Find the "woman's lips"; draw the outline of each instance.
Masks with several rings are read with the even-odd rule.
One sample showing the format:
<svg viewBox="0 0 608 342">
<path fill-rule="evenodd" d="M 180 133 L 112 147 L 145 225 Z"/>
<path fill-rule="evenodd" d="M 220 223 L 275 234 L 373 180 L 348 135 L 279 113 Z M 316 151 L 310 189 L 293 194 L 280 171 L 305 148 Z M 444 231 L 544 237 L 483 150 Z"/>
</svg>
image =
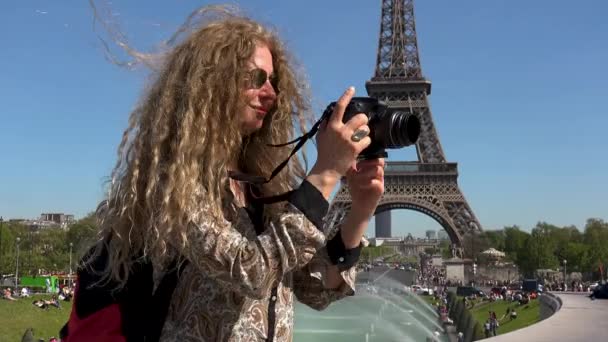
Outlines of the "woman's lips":
<svg viewBox="0 0 608 342">
<path fill-rule="evenodd" d="M 267 114 L 268 110 L 266 108 L 262 107 L 255 106 L 251 106 L 255 111 L 258 117 L 263 117 Z"/>
</svg>

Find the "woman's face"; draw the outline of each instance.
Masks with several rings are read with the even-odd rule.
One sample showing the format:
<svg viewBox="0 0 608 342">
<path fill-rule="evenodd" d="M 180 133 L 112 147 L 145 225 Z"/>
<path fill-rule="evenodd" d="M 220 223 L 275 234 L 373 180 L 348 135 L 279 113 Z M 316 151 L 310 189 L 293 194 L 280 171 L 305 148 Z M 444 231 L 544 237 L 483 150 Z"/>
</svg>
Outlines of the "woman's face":
<svg viewBox="0 0 608 342">
<path fill-rule="evenodd" d="M 262 44 L 258 44 L 248 64 L 248 82 L 245 88 L 244 93 L 246 104 L 240 117 L 241 121 L 241 130 L 244 135 L 248 135 L 253 133 L 261 128 L 264 120 L 269 111 L 274 107 L 277 95 L 276 90 L 271 83 L 274 83 L 275 78 L 271 53 L 267 46 Z"/>
</svg>

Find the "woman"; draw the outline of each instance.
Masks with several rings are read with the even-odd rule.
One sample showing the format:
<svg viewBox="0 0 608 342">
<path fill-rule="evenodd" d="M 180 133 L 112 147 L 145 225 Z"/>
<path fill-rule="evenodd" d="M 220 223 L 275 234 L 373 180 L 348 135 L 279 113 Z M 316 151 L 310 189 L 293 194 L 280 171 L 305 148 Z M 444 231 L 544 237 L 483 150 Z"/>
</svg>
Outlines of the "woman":
<svg viewBox="0 0 608 342">
<path fill-rule="evenodd" d="M 303 89 L 288 61 L 287 53 L 277 36 L 249 18 L 228 16 L 216 20 L 196 30 L 169 54 L 159 76 L 140 105 L 131 115 L 129 128 L 125 131 L 107 200 L 99 210 L 103 237 L 95 255 L 108 253 L 102 279 L 119 289 L 128 285 L 133 268 L 143 258 L 153 265 L 155 289 L 178 259 L 179 275 L 162 329 L 161 341 L 287 341 L 292 339 L 294 294 L 302 302 L 316 309 L 323 309 L 333 301 L 354 293 L 355 266 L 364 232 L 383 192 L 383 159 L 356 163 L 357 155 L 370 144 L 366 116 L 360 113 L 344 124 L 342 118 L 345 107 L 355 93 L 350 87 L 339 100 L 331 118 L 323 124 L 317 136 L 318 159 L 306 176 L 299 162 L 294 160 L 270 182 L 255 186 L 229 178 L 229 174 L 269 175 L 273 168 L 288 156 L 289 149 L 267 146 L 288 141 L 294 134 L 293 121 L 301 121 L 308 108 Z M 352 209 L 340 226 L 332 230 L 322 226 L 330 195 L 344 175 L 348 182 L 352 199 Z M 285 202 L 263 206 L 256 198 L 284 193 L 294 189 Z M 86 293 L 81 278 L 75 298 L 75 308 Z M 85 319 L 74 308 L 70 322 Z M 323 230 L 331 231 L 327 238 Z"/>
</svg>

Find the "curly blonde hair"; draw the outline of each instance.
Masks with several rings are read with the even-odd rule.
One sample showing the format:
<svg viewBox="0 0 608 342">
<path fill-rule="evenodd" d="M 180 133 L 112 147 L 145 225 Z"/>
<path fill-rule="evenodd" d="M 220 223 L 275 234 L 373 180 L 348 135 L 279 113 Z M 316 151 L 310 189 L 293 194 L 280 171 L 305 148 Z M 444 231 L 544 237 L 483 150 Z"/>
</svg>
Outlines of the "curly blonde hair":
<svg viewBox="0 0 608 342">
<path fill-rule="evenodd" d="M 301 131 L 305 130 L 310 107 L 305 95 L 307 87 L 291 65 L 291 59 L 275 32 L 248 18 L 238 15 L 223 15 L 196 29 L 168 54 L 160 71 L 140 103 L 132 113 L 118 150 L 118 160 L 113 170 L 107 198 L 98 209 L 103 243 L 107 249 L 109 260 L 103 273 L 107 280 L 125 286 L 130 268 L 137 258 L 143 256 L 155 261 L 163 262 L 188 248 L 188 226 L 203 204 L 209 209 L 205 214 L 212 220 L 223 220 L 222 199 L 226 198 L 227 167 L 231 156 L 237 156 L 240 170 L 250 174 L 268 176 L 275 166 L 288 156 L 290 148 L 274 148 L 267 145 L 288 141 L 294 136 L 297 122 Z M 276 105 L 266 117 L 260 130 L 250 135 L 241 134 L 239 116 L 245 103 L 243 96 L 247 64 L 257 45 L 265 45 L 271 51 L 274 69 L 278 80 Z M 295 187 L 304 174 L 301 161 L 296 158 L 271 182 L 261 187 L 262 194 L 267 195 L 285 192 Z"/>
</svg>

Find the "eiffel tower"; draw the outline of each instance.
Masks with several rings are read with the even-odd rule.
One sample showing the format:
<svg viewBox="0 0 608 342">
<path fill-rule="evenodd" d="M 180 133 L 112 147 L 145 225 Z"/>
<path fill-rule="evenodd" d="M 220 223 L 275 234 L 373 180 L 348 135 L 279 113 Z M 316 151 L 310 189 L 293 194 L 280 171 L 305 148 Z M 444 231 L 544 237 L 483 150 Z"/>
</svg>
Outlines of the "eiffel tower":
<svg viewBox="0 0 608 342">
<path fill-rule="evenodd" d="M 481 232 L 481 226 L 459 187 L 457 181 L 458 176 L 457 163 L 447 162 L 433 120 L 428 99 L 431 92 L 431 82 L 423 78 L 419 57 L 415 24 L 413 0 L 383 0 L 377 60 L 374 76 L 366 84 L 368 95 L 383 101 L 391 108 L 416 114 L 421 123 L 421 132 L 416 145 L 418 161 L 408 162 L 404 161 L 388 162 L 385 171 L 385 191 L 376 211 L 376 237 L 391 237 L 391 209 L 410 209 L 426 214 L 438 222 L 447 232 L 452 242 L 454 254 L 462 255 L 464 236 Z M 347 186 L 343 182 L 331 205 L 326 220 L 332 225 L 341 221 L 349 210 L 351 201 Z"/>
</svg>

